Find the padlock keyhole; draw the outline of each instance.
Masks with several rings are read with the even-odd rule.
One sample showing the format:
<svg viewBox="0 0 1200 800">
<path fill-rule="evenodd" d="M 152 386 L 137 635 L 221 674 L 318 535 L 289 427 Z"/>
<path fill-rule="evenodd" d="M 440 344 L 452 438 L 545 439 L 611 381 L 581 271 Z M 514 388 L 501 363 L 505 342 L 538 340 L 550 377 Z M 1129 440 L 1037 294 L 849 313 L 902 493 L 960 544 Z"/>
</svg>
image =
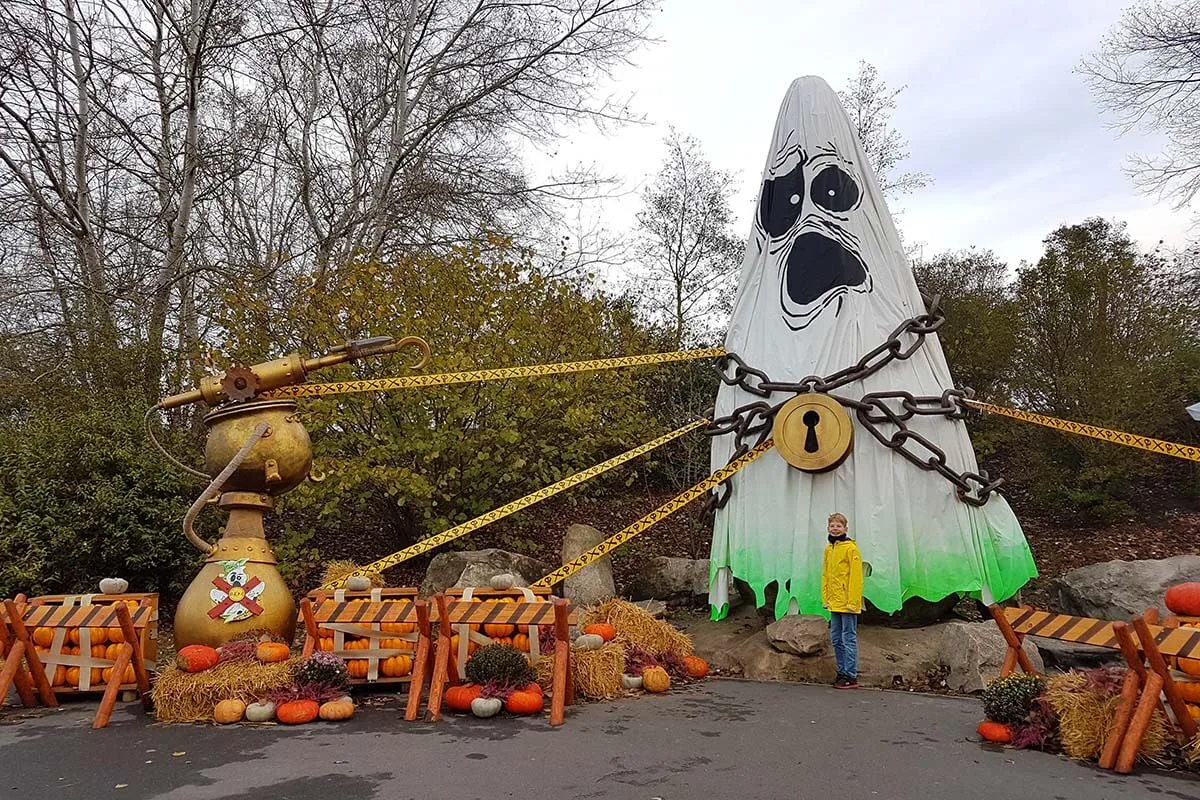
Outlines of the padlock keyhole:
<svg viewBox="0 0 1200 800">
<path fill-rule="evenodd" d="M 814 453 L 819 450 L 819 446 L 816 433 L 816 426 L 820 420 L 820 416 L 818 412 L 814 410 L 805 411 L 801 421 L 807 426 L 808 430 L 805 439 L 804 450 L 808 453 Z"/>
</svg>

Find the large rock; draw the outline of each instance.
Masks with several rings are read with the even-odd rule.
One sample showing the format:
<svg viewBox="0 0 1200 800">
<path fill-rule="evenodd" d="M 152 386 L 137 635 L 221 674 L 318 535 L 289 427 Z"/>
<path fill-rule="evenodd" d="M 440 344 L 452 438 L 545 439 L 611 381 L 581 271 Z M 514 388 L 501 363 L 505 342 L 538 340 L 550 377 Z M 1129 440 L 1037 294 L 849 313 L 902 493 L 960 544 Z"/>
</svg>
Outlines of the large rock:
<svg viewBox="0 0 1200 800">
<path fill-rule="evenodd" d="M 859 678 L 862 685 L 879 687 L 908 686 L 933 686 L 961 692 L 977 692 L 999 674 L 1006 648 L 994 623 L 954 621 L 920 628 L 899 628 L 871 625 L 859 625 Z M 779 649 L 783 633 L 789 630 L 816 635 L 815 618 L 791 617 L 773 623 L 770 629 L 752 609 L 744 608 L 718 624 L 698 619 L 686 627 L 698 654 L 709 660 L 714 667 L 743 674 L 748 679 L 814 682 L 831 682 L 836 671 L 832 648 L 827 645 L 817 654 L 801 656 Z M 1023 646 L 1035 668 L 1043 669 L 1041 658 L 1030 640 Z M 809 648 L 806 640 L 798 649 Z"/>
<path fill-rule="evenodd" d="M 513 575 L 517 584 L 526 586 L 550 572 L 549 566 L 533 558 L 499 549 L 488 549 L 477 551 L 457 551 L 442 553 L 432 559 L 420 588 L 421 596 L 426 597 L 453 587 L 486 587 L 490 578 L 498 574 L 509 573 Z"/>
<path fill-rule="evenodd" d="M 936 601 L 930 601 L 920 597 L 912 597 L 905 601 L 900 610 L 891 614 L 887 614 L 877 609 L 868 601 L 861 619 L 864 624 L 879 624 L 897 627 L 920 627 L 946 620 L 954 616 L 954 610 L 960 599 L 956 593 Z"/>
<path fill-rule="evenodd" d="M 1067 671 L 1073 669 L 1086 669 L 1113 664 L 1124 663 L 1120 651 L 1111 649 L 1044 638 L 1030 637 L 1026 641 L 1032 641 L 1038 649 L 1046 668 Z"/>
<path fill-rule="evenodd" d="M 615 596 L 616 592 L 613 576 L 611 557 L 606 555 L 594 561 L 564 581 L 564 595 L 579 606 L 589 606 L 603 602 Z M 568 563 L 602 542 L 605 538 L 604 534 L 591 526 L 580 524 L 571 524 L 564 537 L 561 554 L 563 564 Z"/>
<path fill-rule="evenodd" d="M 636 599 L 654 598 L 664 600 L 690 600 L 698 596 L 708 596 L 709 560 L 660 556 L 647 559 L 631 581 L 629 592 Z"/>
<path fill-rule="evenodd" d="M 1073 570 L 1054 581 L 1059 610 L 1068 613 L 1100 619 L 1125 620 L 1142 613 L 1149 608 L 1156 607 L 1165 613 L 1163 601 L 1167 587 L 1177 583 L 1200 580 L 1200 555 L 1183 555 L 1165 559 L 1129 561 L 1117 560 L 1095 564 Z"/>
<path fill-rule="evenodd" d="M 780 651 L 802 656 L 814 656 L 831 651 L 829 624 L 822 616 L 792 615 L 773 622 L 766 626 L 765 631 L 770 644 Z"/>
</svg>

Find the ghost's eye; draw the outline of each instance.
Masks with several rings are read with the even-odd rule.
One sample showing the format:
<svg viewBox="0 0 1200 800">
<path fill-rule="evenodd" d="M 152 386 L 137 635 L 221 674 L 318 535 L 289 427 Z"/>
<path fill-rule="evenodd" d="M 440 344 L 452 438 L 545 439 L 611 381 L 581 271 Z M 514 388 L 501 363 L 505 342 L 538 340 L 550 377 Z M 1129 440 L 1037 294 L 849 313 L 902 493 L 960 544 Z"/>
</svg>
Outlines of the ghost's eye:
<svg viewBox="0 0 1200 800">
<path fill-rule="evenodd" d="M 859 189 L 853 178 L 839 167 L 831 166 L 822 170 L 813 180 L 811 191 L 812 200 L 826 210 L 837 213 L 848 211 L 855 206 L 859 198 Z"/>
<path fill-rule="evenodd" d="M 801 213 L 803 203 L 804 181 L 802 166 L 798 163 L 792 171 L 782 176 L 764 181 L 760 198 L 759 217 L 762 226 L 772 238 L 782 236 L 792 227 Z"/>
</svg>

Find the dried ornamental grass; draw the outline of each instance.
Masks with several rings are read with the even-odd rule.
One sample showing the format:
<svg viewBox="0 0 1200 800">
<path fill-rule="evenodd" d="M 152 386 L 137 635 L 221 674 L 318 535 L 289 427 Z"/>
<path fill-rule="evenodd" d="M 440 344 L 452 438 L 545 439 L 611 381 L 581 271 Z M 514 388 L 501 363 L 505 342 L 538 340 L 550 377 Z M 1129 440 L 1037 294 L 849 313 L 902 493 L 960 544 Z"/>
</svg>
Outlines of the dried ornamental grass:
<svg viewBox="0 0 1200 800">
<path fill-rule="evenodd" d="M 327 562 L 321 581 L 322 585 L 336 583 L 340 586 L 344 585 L 343 581 L 346 576 L 360 569 L 359 565 L 348 559 L 338 559 Z M 374 588 L 382 588 L 386 586 L 382 573 L 377 571 L 373 571 L 365 573 Z"/>
<path fill-rule="evenodd" d="M 1047 684 L 1045 699 L 1053 707 L 1059 718 L 1059 736 L 1064 752 L 1070 757 L 1092 761 L 1098 758 L 1114 719 L 1120 702 L 1119 689 L 1115 692 L 1113 686 L 1119 686 L 1114 679 L 1104 680 L 1098 686 L 1095 676 L 1077 672 L 1071 672 L 1051 679 Z M 1154 711 L 1139 750 L 1139 757 L 1150 758 L 1160 755 L 1167 743 L 1167 725 L 1161 711 Z"/>
<path fill-rule="evenodd" d="M 612 699 L 625 693 L 620 682 L 625 662 L 625 646 L 619 642 L 609 642 L 598 650 L 582 651 L 572 651 L 570 658 L 570 668 L 576 692 L 590 699 L 601 700 Z M 546 692 L 552 690 L 553 660 L 552 656 L 543 656 L 536 664 L 538 682 Z"/>
<path fill-rule="evenodd" d="M 666 622 L 655 618 L 643 609 L 632 603 L 614 599 L 588 610 L 585 614 L 585 624 L 606 623 L 612 624 L 617 632 L 617 640 L 633 644 L 650 653 L 668 653 L 681 657 L 693 654 L 693 645 L 689 637 Z"/>
<path fill-rule="evenodd" d="M 173 665 L 166 668 L 157 677 L 152 693 L 157 719 L 161 722 L 175 723 L 212 721 L 215 705 L 222 700 L 237 699 L 247 703 L 255 702 L 269 693 L 292 685 L 299 658 L 268 664 L 240 661 L 219 663 L 209 669 L 195 673 L 183 672 Z"/>
</svg>

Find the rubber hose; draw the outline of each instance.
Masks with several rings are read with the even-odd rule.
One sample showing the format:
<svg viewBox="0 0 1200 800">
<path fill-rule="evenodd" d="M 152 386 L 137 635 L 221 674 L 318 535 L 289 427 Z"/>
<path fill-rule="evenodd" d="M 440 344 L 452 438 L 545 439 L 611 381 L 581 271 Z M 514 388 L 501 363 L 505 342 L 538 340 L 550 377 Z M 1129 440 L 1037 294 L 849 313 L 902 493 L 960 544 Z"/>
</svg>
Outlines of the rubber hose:
<svg viewBox="0 0 1200 800">
<path fill-rule="evenodd" d="M 208 556 L 217 548 L 198 536 L 193 529 L 193 523 L 203 506 L 218 493 L 225 482 L 246 458 L 254 446 L 269 431 L 269 425 L 265 422 L 260 422 L 239 450 L 219 474 L 215 477 L 187 511 L 183 521 L 183 530 L 186 538 L 201 552 Z"/>
</svg>

